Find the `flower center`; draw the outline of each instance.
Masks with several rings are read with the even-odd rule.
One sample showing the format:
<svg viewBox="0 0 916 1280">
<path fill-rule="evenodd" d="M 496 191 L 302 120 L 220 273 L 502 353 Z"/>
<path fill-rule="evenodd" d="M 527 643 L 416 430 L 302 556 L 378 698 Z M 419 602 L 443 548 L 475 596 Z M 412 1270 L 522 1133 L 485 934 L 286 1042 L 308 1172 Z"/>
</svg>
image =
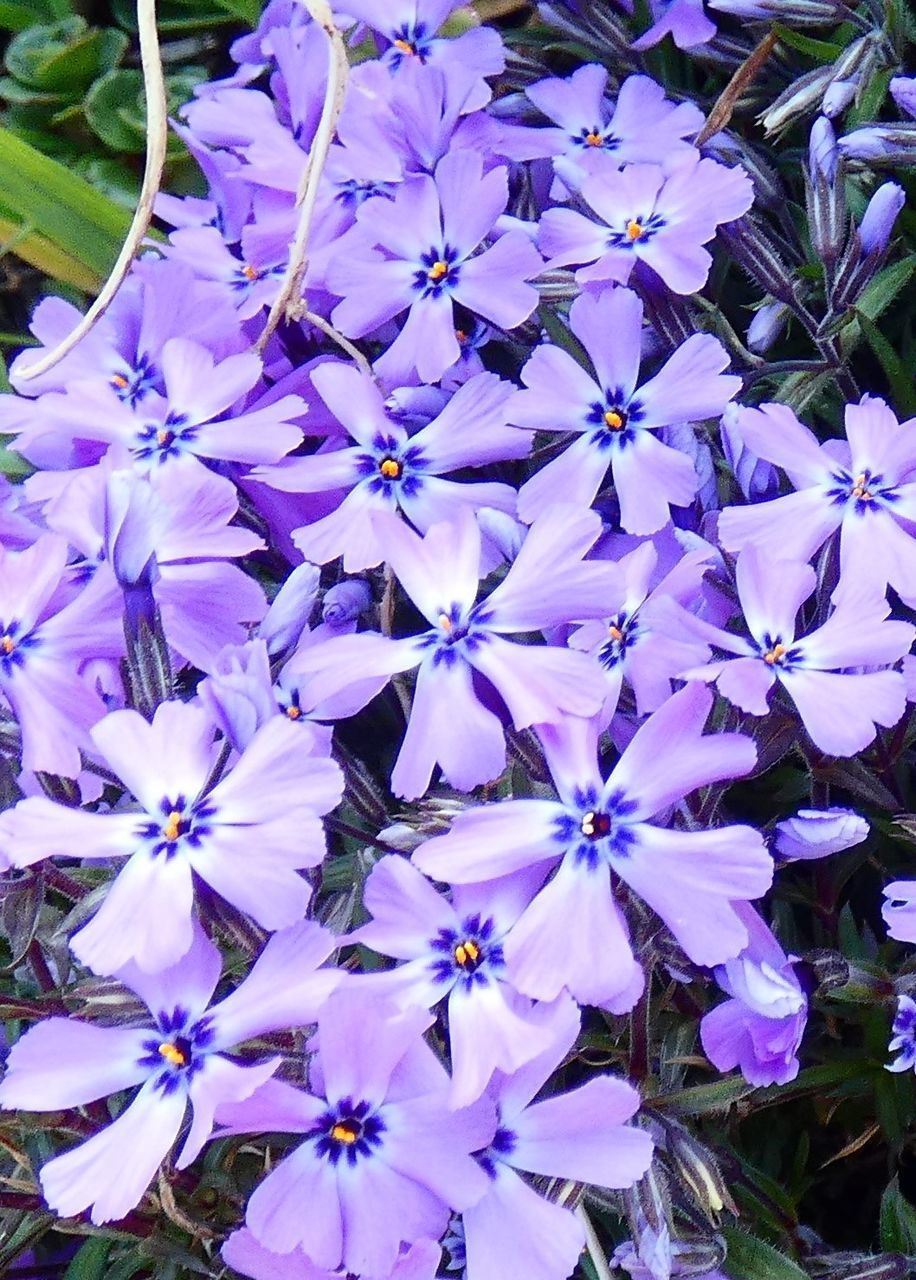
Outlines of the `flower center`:
<svg viewBox="0 0 916 1280">
<path fill-rule="evenodd" d="M 585 137 L 585 142 L 588 147 L 599 147 L 603 145 L 604 141 L 603 134 L 596 131 L 588 133 Z"/>
<path fill-rule="evenodd" d="M 449 272 L 449 264 L 440 258 L 430 267 L 427 274 L 430 282 L 437 283 L 446 277 Z"/>
<path fill-rule="evenodd" d="M 175 843 L 190 825 L 183 817 L 180 811 L 176 810 L 172 810 L 162 828 L 162 834 L 164 839 L 170 843 Z"/>
<path fill-rule="evenodd" d="M 627 238 L 631 241 L 635 241 L 641 238 L 645 233 L 645 228 L 639 220 L 635 219 L 631 219 L 627 224 L 626 229 Z"/>
<path fill-rule="evenodd" d="M 257 268 L 250 264 L 246 264 L 242 269 L 242 273 L 249 282 L 255 282 L 260 278 L 261 274 Z"/>
<path fill-rule="evenodd" d="M 330 1131 L 330 1138 L 335 1142 L 345 1146 L 351 1146 L 357 1143 L 363 1132 L 363 1124 L 354 1117 L 346 1117 L 334 1124 Z"/>
<path fill-rule="evenodd" d="M 16 647 L 16 643 L 10 635 L 6 634 L 0 640 L 0 648 L 6 656 L 12 654 Z"/>
<path fill-rule="evenodd" d="M 483 961 L 483 951 L 479 944 L 471 939 L 466 939 L 456 945 L 453 952 L 455 963 L 464 971 L 468 973 L 474 973 Z"/>
<path fill-rule="evenodd" d="M 172 1041 L 166 1041 L 158 1045 L 157 1052 L 164 1060 L 174 1067 L 183 1068 L 189 1064 L 191 1057 L 191 1046 L 187 1040 L 179 1037 Z"/>
<path fill-rule="evenodd" d="M 393 41 L 393 46 L 406 56 L 415 56 L 417 52 L 416 46 L 411 42 L 402 38 L 398 38 Z"/>
<path fill-rule="evenodd" d="M 614 624 L 608 626 L 608 634 L 611 640 L 619 644 L 624 640 L 624 633 L 621 628 Z"/>
<path fill-rule="evenodd" d="M 612 408 L 604 413 L 603 418 L 606 425 L 610 430 L 617 431 L 623 430 L 626 427 L 628 419 L 625 411 L 618 408 Z"/>
<path fill-rule="evenodd" d="M 161 448 L 166 448 L 174 442 L 175 438 L 175 433 L 167 429 L 157 431 L 156 436 L 157 442 Z"/>
<path fill-rule="evenodd" d="M 382 476 L 387 479 L 399 479 L 403 472 L 403 466 L 401 462 L 394 458 L 387 456 L 379 462 L 379 471 Z"/>
<path fill-rule="evenodd" d="M 771 666 L 782 663 L 788 651 L 786 646 L 780 642 L 777 642 L 763 654 L 763 659 L 767 664 Z"/>
<path fill-rule="evenodd" d="M 874 500 L 874 495 L 868 487 L 870 477 L 865 471 L 855 478 L 854 486 L 851 491 L 851 496 L 862 501 L 870 501 Z"/>
<path fill-rule="evenodd" d="M 111 385 L 118 390 L 125 390 L 129 385 L 128 379 L 119 374 L 113 376 L 110 381 Z"/>
<path fill-rule="evenodd" d="M 592 841 L 596 841 L 606 837 L 611 833 L 612 821 L 609 814 L 599 811 L 589 811 L 583 815 L 580 825 L 580 831 L 583 836 Z"/>
</svg>

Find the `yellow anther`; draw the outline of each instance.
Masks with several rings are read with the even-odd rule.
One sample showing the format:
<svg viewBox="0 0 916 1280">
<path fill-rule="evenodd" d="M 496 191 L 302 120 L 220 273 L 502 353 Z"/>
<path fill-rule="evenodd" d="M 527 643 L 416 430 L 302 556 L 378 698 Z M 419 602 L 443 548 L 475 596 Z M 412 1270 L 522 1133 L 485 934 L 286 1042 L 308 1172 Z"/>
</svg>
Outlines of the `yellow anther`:
<svg viewBox="0 0 916 1280">
<path fill-rule="evenodd" d="M 249 281 L 254 282 L 260 278 L 260 274 L 259 270 L 250 264 L 246 264 L 242 269 L 242 273 Z"/>
<path fill-rule="evenodd" d="M 609 626 L 608 631 L 609 637 L 613 640 L 619 643 L 623 640 L 623 633 L 621 629 L 613 624 Z"/>
<path fill-rule="evenodd" d="M 604 143 L 604 136 L 597 132 L 591 132 L 585 136 L 585 144 L 591 147 L 601 147 Z"/>
<path fill-rule="evenodd" d="M 164 429 L 157 432 L 157 441 L 160 446 L 164 447 L 170 445 L 174 440 L 174 432 Z"/>
<path fill-rule="evenodd" d="M 635 220 L 630 220 L 627 224 L 626 233 L 629 240 L 634 241 L 642 237 L 645 229 L 639 221 Z"/>
<path fill-rule="evenodd" d="M 379 465 L 379 471 L 385 478 L 395 479 L 400 477 L 402 469 L 400 462 L 391 458 L 385 458 Z"/>
<path fill-rule="evenodd" d="M 429 280 L 433 282 L 437 282 L 444 278 L 449 273 L 449 264 L 442 260 L 437 260 L 429 270 L 428 275 Z"/>
<path fill-rule="evenodd" d="M 451 632 L 454 624 L 447 614 L 441 613 L 438 618 L 438 624 L 440 628 L 447 632 Z"/>
<path fill-rule="evenodd" d="M 580 825 L 580 833 L 587 838 L 593 839 L 606 837 L 610 833 L 612 823 L 608 814 L 598 811 L 588 811 L 582 818 Z"/>
<path fill-rule="evenodd" d="M 176 841 L 181 833 L 182 819 L 180 812 L 176 811 L 172 811 L 169 815 L 167 821 L 162 829 L 162 833 L 167 842 L 172 843 Z"/>
<path fill-rule="evenodd" d="M 764 654 L 764 660 L 767 664 L 772 666 L 781 661 L 787 652 L 787 647 L 781 643 L 777 643 L 769 651 Z"/>
<path fill-rule="evenodd" d="M 605 424 L 612 430 L 620 430 L 624 425 L 624 418 L 620 413 L 615 410 L 609 410 L 604 415 Z"/>
<path fill-rule="evenodd" d="M 111 379 L 111 385 L 120 390 L 126 389 L 129 384 L 127 379 L 121 375 L 114 375 Z"/>
<path fill-rule="evenodd" d="M 410 42 L 401 38 L 393 40 L 393 46 L 402 53 L 408 56 L 412 56 L 416 54 L 416 47 Z"/>
<path fill-rule="evenodd" d="M 301 708 L 293 704 L 286 709 L 285 713 L 288 719 L 295 721 L 301 718 L 302 714 Z"/>
<path fill-rule="evenodd" d="M 4 635 L 0 641 L 0 647 L 7 656 L 15 650 L 15 641 L 8 635 Z"/>
<path fill-rule="evenodd" d="M 348 1145 L 352 1145 L 358 1140 L 360 1131 L 357 1125 L 352 1121 L 342 1121 L 337 1123 L 332 1127 L 330 1137 L 336 1141 Z"/>
<path fill-rule="evenodd" d="M 173 1066 L 182 1067 L 186 1065 L 188 1060 L 187 1056 L 175 1043 L 165 1042 L 158 1046 L 158 1053 Z"/>
<path fill-rule="evenodd" d="M 473 940 L 466 940 L 457 945 L 454 951 L 454 957 L 457 964 L 463 968 L 469 963 L 474 964 L 480 959 L 481 951 L 479 946 Z"/>
<path fill-rule="evenodd" d="M 863 473 L 856 478 L 854 487 L 852 491 L 852 496 L 862 500 L 868 501 L 872 500 L 874 495 L 870 492 L 867 486 L 868 482 L 868 477 Z"/>
<path fill-rule="evenodd" d="M 464 345 L 468 340 L 468 334 L 464 331 L 456 328 L 455 333 L 456 338 L 460 345 Z"/>
</svg>

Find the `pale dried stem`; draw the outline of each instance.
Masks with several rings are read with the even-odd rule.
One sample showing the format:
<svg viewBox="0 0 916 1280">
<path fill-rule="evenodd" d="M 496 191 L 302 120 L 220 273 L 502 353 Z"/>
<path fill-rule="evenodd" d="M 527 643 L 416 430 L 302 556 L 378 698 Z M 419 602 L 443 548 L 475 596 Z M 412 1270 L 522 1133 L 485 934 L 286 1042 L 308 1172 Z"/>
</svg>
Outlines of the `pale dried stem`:
<svg viewBox="0 0 916 1280">
<path fill-rule="evenodd" d="M 305 310 L 302 314 L 302 318 L 320 330 L 345 352 L 349 355 L 364 374 L 375 380 L 375 375 L 367 358 L 355 345 L 320 315 L 309 310 Z"/>
<path fill-rule="evenodd" d="M 611 1269 L 590 1218 L 584 1206 L 580 1205 L 576 1211 L 582 1223 L 586 1237 L 587 1250 L 597 1276 L 599 1280 L 613 1280 Z"/>
<path fill-rule="evenodd" d="M 280 291 L 271 309 L 264 329 L 255 346 L 256 351 L 262 352 L 281 321 L 302 319 L 306 311 L 303 299 L 303 283 L 307 267 L 309 239 L 321 178 L 343 105 L 349 73 L 349 66 L 343 37 L 335 24 L 328 0 L 302 0 L 313 19 L 321 26 L 328 38 L 328 81 L 321 117 L 297 193 L 297 204 L 300 210 L 298 223 L 288 265 Z M 342 335 L 332 335 L 337 342 Z"/>
<path fill-rule="evenodd" d="M 168 136 L 167 97 L 158 37 L 155 0 L 137 0 L 137 15 L 147 115 L 145 172 L 138 204 L 125 242 L 109 277 L 99 294 L 80 322 L 60 344 L 34 363 L 18 372 L 18 377 L 24 381 L 38 377 L 57 365 L 91 330 L 108 309 L 125 278 L 150 226 L 155 199 L 160 189 L 165 160 Z"/>
</svg>

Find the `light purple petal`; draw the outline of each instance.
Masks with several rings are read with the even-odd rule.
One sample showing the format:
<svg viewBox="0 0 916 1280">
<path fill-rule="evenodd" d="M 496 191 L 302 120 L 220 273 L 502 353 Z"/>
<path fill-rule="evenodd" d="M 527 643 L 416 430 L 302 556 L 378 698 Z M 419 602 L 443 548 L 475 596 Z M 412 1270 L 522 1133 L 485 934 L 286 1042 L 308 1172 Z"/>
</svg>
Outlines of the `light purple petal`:
<svg viewBox="0 0 916 1280">
<path fill-rule="evenodd" d="M 453 289 L 454 297 L 468 309 L 504 329 L 510 330 L 523 323 L 533 313 L 539 302 L 539 293 L 528 281 L 540 275 L 544 267 L 542 258 L 528 237 L 522 232 L 511 231 L 498 239 L 492 246 L 463 264 L 457 283 Z"/>
<path fill-rule="evenodd" d="M 545 516 L 561 494 L 563 505 L 574 503 L 581 508 L 589 507 L 602 487 L 609 468 L 610 458 L 607 452 L 595 445 L 586 434 L 578 437 L 558 456 L 545 464 L 521 486 L 518 497 L 518 510 L 520 518 L 528 522 L 536 522 Z"/>
<path fill-rule="evenodd" d="M 561 805 L 546 800 L 522 799 L 460 811 L 448 833 L 423 842 L 412 856 L 413 862 L 434 879 L 456 883 L 475 883 L 497 878 L 562 854 L 562 847 L 554 835 L 554 824 L 566 812 Z"/>
<path fill-rule="evenodd" d="M 604 701 L 605 687 L 601 668 L 586 655 L 548 645 L 514 644 L 494 634 L 470 655 L 476 668 L 491 681 L 505 702 L 516 728 L 520 729 L 547 722 L 554 722 L 566 714 L 584 716 L 596 715 Z"/>
<path fill-rule="evenodd" d="M 594 365 L 602 388 L 613 395 L 622 393 L 621 399 L 628 402 L 636 386 L 640 368 L 642 349 L 643 306 L 639 296 L 629 289 L 612 288 L 597 294 L 581 293 L 570 307 L 570 327 L 585 347 Z M 640 401 L 645 402 L 644 392 L 640 392 Z"/>
<path fill-rule="evenodd" d="M 429 953 L 431 941 L 441 929 L 456 929 L 458 924 L 456 913 L 452 906 L 406 858 L 395 854 L 380 859 L 367 879 L 363 897 L 364 904 L 372 919 L 359 930 L 359 940 L 381 954 L 404 960 L 412 959 Z"/>
<path fill-rule="evenodd" d="M 317 1266 L 334 1271 L 342 1263 L 344 1243 L 342 1218 L 336 1172 L 330 1162 L 317 1156 L 310 1142 L 305 1142 L 277 1165 L 253 1193 L 247 1207 L 246 1224 L 264 1246 L 279 1253 L 288 1253 L 300 1245 Z M 303 1213 L 302 1206 L 308 1204 L 309 1212 Z"/>
<path fill-rule="evenodd" d="M 10 1050 L 0 1091 L 0 1107 L 27 1111 L 52 1111 L 72 1108 L 137 1085 L 149 1074 L 149 1068 L 139 1064 L 145 1053 L 142 1043 L 150 1036 L 147 1029 L 103 1027 L 70 1019 L 54 1017 L 38 1023 L 29 1029 Z"/>
<path fill-rule="evenodd" d="M 845 757 L 857 754 L 874 740 L 877 725 L 892 727 L 898 723 L 906 710 L 906 688 L 903 677 L 898 672 L 888 671 L 849 675 L 800 669 L 780 672 L 780 679 L 796 706 L 806 729 L 814 744 L 829 755 Z"/>
<path fill-rule="evenodd" d="M 210 773 L 212 757 L 213 726 L 201 708 L 177 701 L 167 701 L 158 706 L 151 724 L 134 710 L 113 711 L 93 728 L 92 737 L 98 749 L 114 771 L 150 813 L 158 814 L 164 797 L 197 797 Z"/>
<path fill-rule="evenodd" d="M 692 460 L 685 454 L 662 443 L 649 431 L 637 430 L 631 443 L 623 448 L 615 448 L 611 454 L 614 482 L 620 506 L 620 523 L 625 532 L 637 534 L 655 533 L 666 525 L 672 517 L 668 505 L 687 506 L 692 502 L 699 486 L 699 480 Z"/>
<path fill-rule="evenodd" d="M 219 949 L 209 940 L 199 923 L 193 922 L 193 944 L 177 964 L 153 973 L 146 972 L 131 962 L 116 973 L 118 981 L 129 987 L 146 1005 L 154 1015 L 164 1014 L 169 1015 L 179 1007 L 187 1012 L 191 1020 L 196 1020 L 204 1013 L 213 995 L 222 972 L 222 959 Z"/>
<path fill-rule="evenodd" d="M 740 389 L 741 379 L 734 376 L 723 376 L 722 371 L 729 365 L 729 356 L 719 340 L 708 334 L 694 334 L 675 351 L 654 377 L 640 388 L 638 399 L 646 411 L 640 425 L 652 427 L 685 422 L 695 422 L 721 415 L 726 404 Z"/>
<path fill-rule="evenodd" d="M 510 1169 L 499 1165 L 487 1196 L 463 1215 L 469 1275 L 476 1280 L 502 1280 L 514 1274 L 526 1276 L 526 1280 L 559 1280 L 572 1274 L 584 1245 L 584 1232 L 581 1224 L 571 1211 L 543 1198 Z"/>
</svg>

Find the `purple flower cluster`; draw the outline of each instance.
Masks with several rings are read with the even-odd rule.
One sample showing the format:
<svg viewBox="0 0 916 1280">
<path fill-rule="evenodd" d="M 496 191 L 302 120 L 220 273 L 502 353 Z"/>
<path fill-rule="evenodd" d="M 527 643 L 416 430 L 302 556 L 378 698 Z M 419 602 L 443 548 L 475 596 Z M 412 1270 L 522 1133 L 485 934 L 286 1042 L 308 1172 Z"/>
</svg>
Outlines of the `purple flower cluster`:
<svg viewBox="0 0 916 1280">
<path fill-rule="evenodd" d="M 851 810 L 810 808 L 759 831 L 732 785 L 769 767 L 774 734 L 820 768 L 863 751 L 906 716 L 916 585 L 916 429 L 872 395 L 845 406 L 846 436 L 820 440 L 786 403 L 752 403 L 721 339 L 706 331 L 677 335 L 659 318 L 707 284 L 718 229 L 748 214 L 755 190 L 747 171 L 694 144 L 703 117 L 642 74 L 613 87 L 600 65 L 530 84 L 515 114 L 490 102 L 505 50 L 493 30 L 440 33 L 454 0 L 347 0 L 340 20 L 362 49 L 319 186 L 299 311 L 255 348 L 284 277 L 300 211 L 295 197 L 321 125 L 328 36 L 302 7 L 271 0 L 257 32 L 236 45 L 237 74 L 202 89 L 177 126 L 210 184 L 207 199 L 160 197 L 169 242 L 142 256 L 106 317 L 50 372 L 29 380 L 28 366 L 78 319 L 69 303 L 47 299 L 32 321 L 40 347 L 17 358 L 0 426 L 34 470 L 5 508 L 0 566 L 0 686 L 23 799 L 0 816 L 4 867 L 48 866 L 90 886 L 69 929 L 73 962 L 120 985 L 117 1019 L 53 1016 L 27 1029 L 8 1054 L 0 1107 L 58 1113 L 113 1097 L 109 1121 L 41 1168 L 41 1192 L 54 1213 L 106 1223 L 135 1210 L 163 1168 L 187 1169 L 212 1138 L 289 1134 L 222 1250 L 225 1263 L 251 1278 L 433 1280 L 443 1247 L 468 1280 L 566 1280 L 588 1240 L 563 1184 L 628 1190 L 649 1170 L 655 1136 L 636 1088 L 615 1072 L 576 1072 L 581 1029 L 637 1009 L 660 967 L 674 983 L 706 982 L 698 1035 L 709 1064 L 762 1086 L 795 1078 L 809 1004 L 797 956 L 787 955 L 759 908 L 779 862 L 827 857 L 864 841 L 869 826 Z M 390 729 L 365 752 L 406 810 L 398 828 L 363 830 L 347 915 L 315 911 L 353 812 L 331 817 L 367 782 L 352 758 L 372 704 Z M 644 46 L 671 32 L 680 46 L 709 41 L 715 28 L 698 3 L 655 4 Z M 916 880 L 887 886 L 891 936 L 916 943 Z M 913 1064 L 913 1002 L 904 999 L 895 1026 L 896 1071 Z M 227 937 L 249 943 L 249 971 L 214 945 Z M 712 452 L 723 459 L 723 491 L 746 499 L 721 509 Z M 760 18 L 772 6 L 720 4 L 712 7 Z M 617 1261 L 636 1276 L 646 1269 L 630 1244 Z"/>
</svg>

